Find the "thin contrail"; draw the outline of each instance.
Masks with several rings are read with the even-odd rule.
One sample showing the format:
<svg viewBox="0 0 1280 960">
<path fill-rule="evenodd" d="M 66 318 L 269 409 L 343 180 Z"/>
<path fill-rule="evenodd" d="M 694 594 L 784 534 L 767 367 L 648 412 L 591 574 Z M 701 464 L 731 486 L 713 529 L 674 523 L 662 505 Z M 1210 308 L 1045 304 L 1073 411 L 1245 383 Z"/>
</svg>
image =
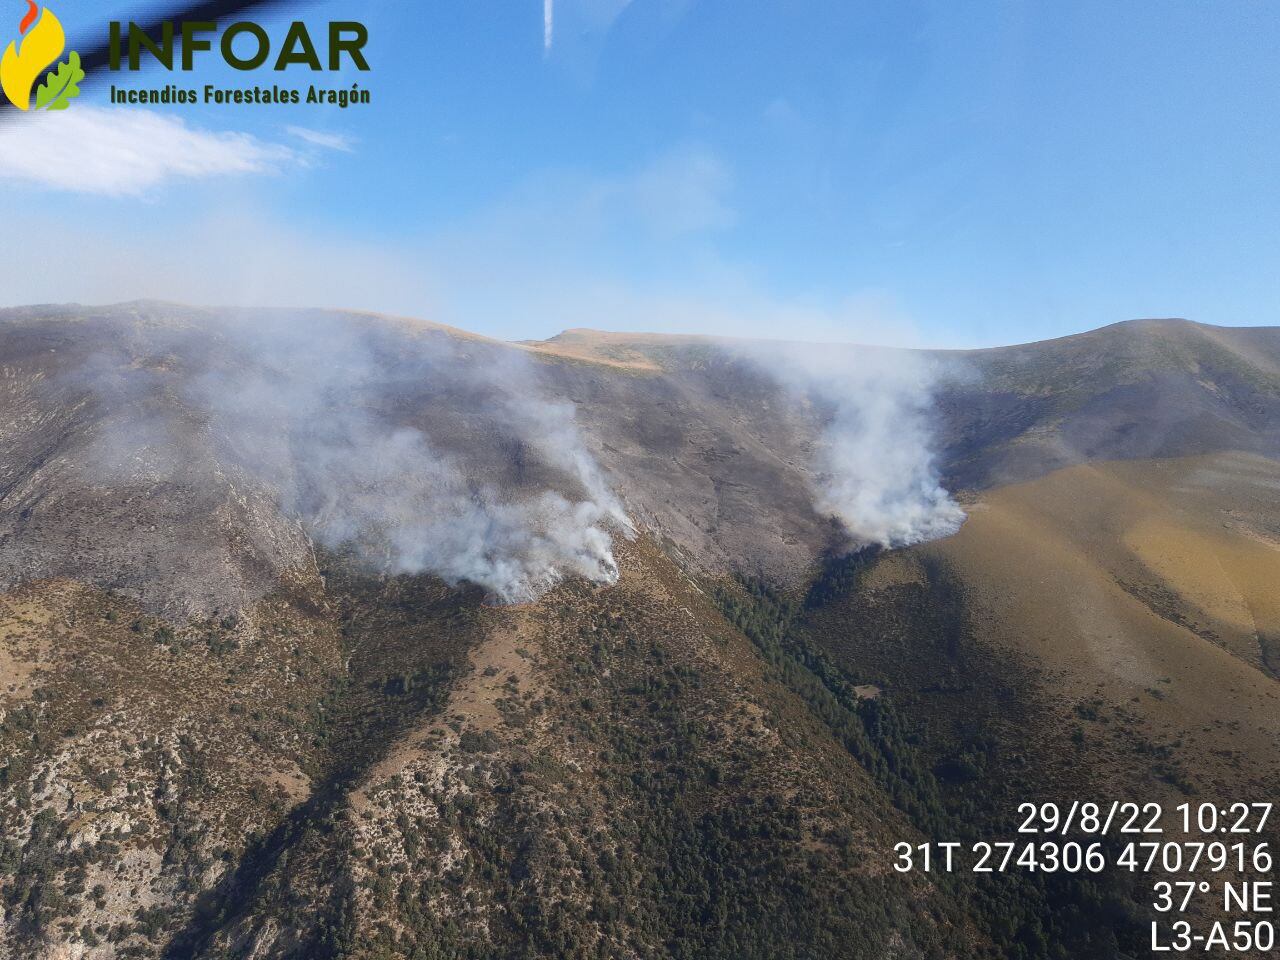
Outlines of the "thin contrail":
<svg viewBox="0 0 1280 960">
<path fill-rule="evenodd" d="M 554 0 L 544 0 L 544 52 L 550 52 L 553 43 L 554 23 Z"/>
</svg>

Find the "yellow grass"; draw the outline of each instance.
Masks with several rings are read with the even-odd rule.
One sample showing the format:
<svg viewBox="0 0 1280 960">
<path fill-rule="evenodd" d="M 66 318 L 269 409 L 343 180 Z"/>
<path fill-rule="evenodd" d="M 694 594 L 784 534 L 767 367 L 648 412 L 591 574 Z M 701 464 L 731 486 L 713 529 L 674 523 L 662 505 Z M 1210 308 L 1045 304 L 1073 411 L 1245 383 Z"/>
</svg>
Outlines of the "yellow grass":
<svg viewBox="0 0 1280 960">
<path fill-rule="evenodd" d="M 1260 457 L 1230 454 L 1213 457 L 1078 466 L 985 494 L 958 535 L 923 548 L 949 561 L 966 586 L 983 634 L 1038 663 L 1051 674 L 1065 704 L 1096 695 L 1135 713 L 1157 731 L 1185 738 L 1187 755 L 1211 768 L 1218 763 L 1212 752 L 1226 744 L 1266 770 L 1280 741 L 1280 684 L 1265 668 L 1258 632 L 1280 638 L 1280 548 L 1272 542 L 1280 464 Z"/>
</svg>

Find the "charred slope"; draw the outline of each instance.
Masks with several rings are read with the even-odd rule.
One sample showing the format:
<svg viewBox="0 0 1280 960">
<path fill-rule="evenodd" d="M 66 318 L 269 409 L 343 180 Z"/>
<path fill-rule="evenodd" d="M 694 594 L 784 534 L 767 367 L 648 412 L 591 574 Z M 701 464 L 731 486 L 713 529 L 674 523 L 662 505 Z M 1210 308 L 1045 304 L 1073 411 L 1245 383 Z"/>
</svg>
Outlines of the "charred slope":
<svg viewBox="0 0 1280 960">
<path fill-rule="evenodd" d="M 0 582 L 11 586 L 35 576 L 64 576 L 130 595 L 155 612 L 207 615 L 253 603 L 281 581 L 302 583 L 315 575 L 310 539 L 392 531 L 423 511 L 421 503 L 395 499 L 399 488 L 411 485 L 447 523 L 409 532 L 408 543 L 366 543 L 394 568 L 431 569 L 461 577 L 483 574 L 485 557 L 421 556 L 422 544 L 478 539 L 467 514 L 470 504 L 512 503 L 547 513 L 546 493 L 602 507 L 611 486 L 641 526 L 659 536 L 696 568 L 718 572 L 739 567 L 794 579 L 835 534 L 811 506 L 806 464 L 814 426 L 781 401 L 777 388 L 736 361 L 720 360 L 701 377 L 666 376 L 533 355 L 523 349 L 432 326 L 341 314 L 213 312 L 158 303 L 99 309 L 58 307 L 5 312 L 0 333 Z M 527 533 L 507 517 L 511 540 Z M 563 544 L 562 556 L 579 554 L 578 544 Z"/>
<path fill-rule="evenodd" d="M 210 616 L 216 610 L 231 612 L 263 597 L 283 581 L 299 582 L 314 574 L 307 537 L 251 474 L 217 458 L 203 421 L 179 401 L 174 386 L 200 377 L 204 352 L 190 331 L 128 309 L 101 316 L 52 307 L 47 311 L 10 311 L 0 326 L 0 581 L 7 588 L 42 577 L 66 577 L 135 598 L 153 611 Z"/>
<path fill-rule="evenodd" d="M 714 575 L 733 573 L 798 585 L 817 556 L 849 547 L 848 537 L 815 502 L 825 482 L 818 460 L 837 412 L 827 399 L 775 375 L 756 348 L 707 339 L 573 333 L 535 346 L 502 344 L 440 327 L 350 314 L 213 312 L 158 303 L 107 308 L 34 308 L 5 312 L 0 328 L 0 581 L 62 575 L 127 593 L 151 608 L 207 614 L 261 598 L 268 584 L 315 575 L 308 537 L 293 521 L 300 516 L 338 537 L 372 519 L 360 511 L 394 485 L 369 465 L 437 485 L 436 512 L 460 517 L 473 500 L 533 501 L 546 490 L 608 509 L 588 486 L 610 487 L 639 526 L 661 539 L 691 569 Z M 952 489 L 979 488 L 1029 478 L 1075 463 L 1241 450 L 1280 456 L 1280 331 L 1212 328 L 1180 321 L 1138 321 L 1056 341 L 972 353 L 928 355 L 937 417 L 932 425 L 939 469 Z M 415 569 L 441 559 L 417 555 L 423 540 L 466 540 L 456 529 L 431 528 L 429 536 L 382 552 Z M 369 510 L 384 525 L 412 512 L 406 503 L 400 511 Z M 430 449 L 404 449 L 404 430 L 429 439 Z M 600 465 L 599 477 L 579 475 L 584 459 Z M 453 570 L 459 576 L 484 562 L 473 557 Z M 326 338 L 340 346 L 325 352 L 311 343 Z M 574 432 L 582 457 L 561 442 Z M 326 464 L 308 476 L 298 463 Z M 334 517 L 335 502 L 354 506 Z"/>
<path fill-rule="evenodd" d="M 943 387 L 946 464 L 976 485 L 1106 453 L 1132 462 L 1056 471 L 1031 484 L 984 491 L 958 536 L 899 552 L 836 558 L 809 584 L 823 548 L 848 542 L 812 505 L 812 455 L 832 414 L 720 344 L 659 338 L 517 348 L 434 327 L 323 313 L 289 318 L 359 338 L 348 355 L 301 353 L 280 371 L 304 418 L 262 387 L 252 315 L 227 322 L 204 310 L 140 305 L 10 312 L 0 330 L 0 566 L 8 589 L 0 600 L 0 956 L 208 958 L 446 956 L 1052 956 L 1055 941 L 1079 956 L 1120 956 L 1132 909 L 1123 888 L 981 885 L 891 874 L 887 852 L 897 840 L 999 835 L 1015 800 L 1042 792 L 1181 798 L 1192 789 L 1221 800 L 1274 794 L 1275 716 L 1274 461 L 1231 455 L 1184 462 L 1131 459 L 1216 443 L 1265 451 L 1274 438 L 1274 331 L 1237 332 L 1166 323 L 1129 325 L 1059 342 L 962 357 L 969 378 Z M 442 484 L 444 513 L 491 500 L 552 510 L 595 500 L 578 452 L 594 455 L 640 528 L 637 540 L 614 539 L 621 580 L 609 587 L 572 575 L 530 605 L 487 606 L 483 590 L 371 563 L 387 539 L 315 552 L 312 539 L 357 512 L 290 470 L 299 444 L 318 444 L 322 466 L 356 472 L 351 490 L 374 501 L 408 476 Z M 502 523 L 519 551 L 584 550 L 592 543 L 531 541 Z M 1182 399 L 1161 407 L 1117 402 L 1133 388 Z M 446 540 L 409 513 L 415 548 Z M 257 432 L 228 435 L 228 413 L 247 418 Z M 430 455 L 402 441 L 405 429 L 431 439 Z M 210 393 L 210 384 L 238 387 L 231 402 Z"/>
</svg>

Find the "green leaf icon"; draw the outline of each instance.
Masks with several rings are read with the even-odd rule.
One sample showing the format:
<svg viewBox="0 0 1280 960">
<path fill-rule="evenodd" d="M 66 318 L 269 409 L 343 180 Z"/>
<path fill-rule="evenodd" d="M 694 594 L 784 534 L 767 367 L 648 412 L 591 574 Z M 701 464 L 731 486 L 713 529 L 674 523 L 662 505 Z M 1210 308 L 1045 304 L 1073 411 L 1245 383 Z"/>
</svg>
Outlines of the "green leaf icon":
<svg viewBox="0 0 1280 960">
<path fill-rule="evenodd" d="M 72 51 L 67 59 L 47 74 L 46 81 L 37 88 L 35 100 L 35 109 L 64 110 L 69 106 L 70 101 L 81 94 L 78 85 L 86 76 L 77 52 Z"/>
</svg>

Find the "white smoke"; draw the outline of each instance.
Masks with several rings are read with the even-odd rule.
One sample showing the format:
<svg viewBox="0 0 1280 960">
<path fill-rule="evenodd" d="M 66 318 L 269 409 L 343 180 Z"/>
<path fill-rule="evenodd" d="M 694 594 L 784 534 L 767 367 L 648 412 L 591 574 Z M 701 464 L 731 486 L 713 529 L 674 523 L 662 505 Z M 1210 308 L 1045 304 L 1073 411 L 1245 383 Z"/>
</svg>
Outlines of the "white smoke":
<svg viewBox="0 0 1280 960">
<path fill-rule="evenodd" d="M 926 357 L 909 351 L 866 347 L 755 344 L 745 349 L 758 365 L 779 379 L 791 394 L 819 409 L 823 425 L 813 464 L 814 507 L 838 518 L 855 538 L 887 547 L 899 547 L 948 536 L 960 528 L 966 515 L 941 485 L 934 457 L 931 418 L 938 367 Z"/>
<path fill-rule="evenodd" d="M 140 378 L 138 390 L 170 389 L 180 396 L 184 422 L 146 431 L 162 448 L 202 426 L 213 461 L 269 490 L 286 514 L 303 521 L 315 542 L 333 548 L 352 548 L 363 561 L 396 573 L 429 572 L 452 584 L 467 582 L 483 587 L 500 602 L 532 601 L 568 575 L 600 583 L 615 583 L 619 572 L 612 552 L 611 528 L 629 535 L 632 525 L 576 429 L 572 405 L 543 398 L 534 362 L 513 348 L 479 341 L 463 344 L 448 335 L 393 327 L 388 321 L 319 313 L 237 313 L 212 321 L 209 329 L 163 345 L 156 351 L 198 371 L 172 381 Z M 131 423 L 112 433 L 108 444 L 136 431 Z M 115 462 L 137 462 L 112 450 Z"/>
</svg>

